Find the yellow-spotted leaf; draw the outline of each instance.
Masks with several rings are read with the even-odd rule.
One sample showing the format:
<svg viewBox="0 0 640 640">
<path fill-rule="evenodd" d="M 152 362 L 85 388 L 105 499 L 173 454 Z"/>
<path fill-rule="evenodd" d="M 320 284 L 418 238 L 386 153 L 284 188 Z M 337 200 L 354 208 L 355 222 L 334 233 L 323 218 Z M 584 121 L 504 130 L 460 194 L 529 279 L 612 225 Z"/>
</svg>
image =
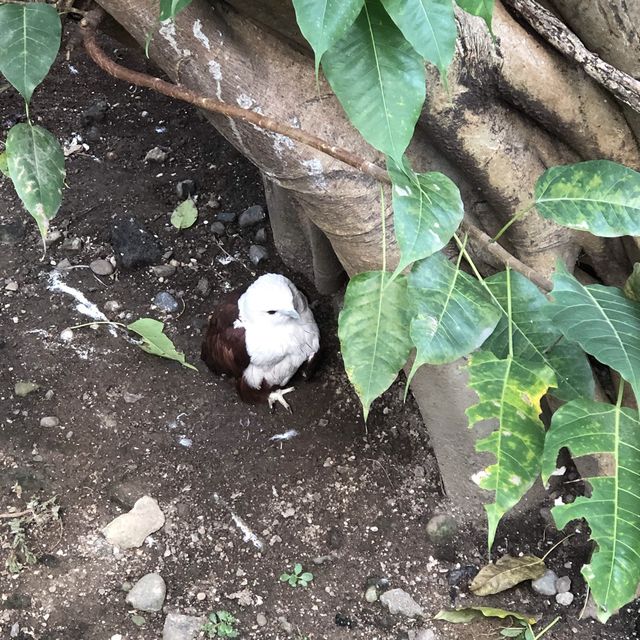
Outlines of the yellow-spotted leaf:
<svg viewBox="0 0 640 640">
<path fill-rule="evenodd" d="M 595 454 L 607 454 L 613 461 L 614 475 L 589 478 L 591 497 L 579 497 L 572 503 L 554 507 L 552 512 L 559 529 L 574 519 L 586 519 L 597 547 L 589 563 L 581 569 L 599 609 L 598 617 L 603 623 L 620 608 L 635 599 L 640 577 L 640 424 L 637 410 L 583 399 L 567 403 L 554 414 L 545 444 L 542 468 L 543 479 L 547 479 L 554 471 L 559 451 L 566 446 L 574 458 Z"/>
<path fill-rule="evenodd" d="M 544 426 L 540 419 L 540 401 L 550 387 L 554 387 L 556 383 L 553 371 L 545 365 L 535 364 L 510 357 L 499 359 L 492 353 L 481 351 L 472 356 L 468 367 L 469 375 L 469 386 L 478 394 L 479 402 L 466 410 L 470 427 L 481 421 L 495 419 L 498 423 L 497 429 L 488 436 L 478 441 L 475 448 L 480 452 L 489 452 L 495 455 L 496 462 L 485 469 L 475 473 L 473 479 L 481 488 L 495 492 L 495 503 L 485 505 L 488 517 L 488 547 L 492 546 L 498 524 L 503 515 L 515 506 L 532 485 L 539 474 L 545 434 Z"/>
</svg>

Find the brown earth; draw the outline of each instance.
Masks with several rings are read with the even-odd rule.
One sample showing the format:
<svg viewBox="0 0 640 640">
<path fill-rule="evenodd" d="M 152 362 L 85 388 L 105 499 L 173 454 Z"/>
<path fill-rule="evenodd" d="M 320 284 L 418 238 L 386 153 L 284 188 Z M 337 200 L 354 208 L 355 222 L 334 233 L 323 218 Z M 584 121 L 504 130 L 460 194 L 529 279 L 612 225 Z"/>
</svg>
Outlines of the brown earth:
<svg viewBox="0 0 640 640">
<path fill-rule="evenodd" d="M 82 238 L 82 250 L 71 251 L 54 242 L 43 261 L 35 226 L 23 211 L 7 179 L 0 181 L 0 225 L 24 219 L 27 231 L 20 243 L 0 245 L 0 512 L 25 509 L 29 500 L 56 497 L 62 520 L 29 528 L 27 540 L 38 561 L 14 575 L 0 567 L 0 629 L 3 638 L 19 627 L 17 638 L 107 640 L 118 633 L 126 640 L 160 639 L 166 611 L 200 615 L 223 608 L 239 618 L 240 638 L 406 638 L 409 629 L 432 628 L 438 638 L 498 637 L 500 627 L 447 625 L 430 619 L 457 594 L 447 582 L 451 568 L 485 563 L 484 523 L 465 524 L 445 549 L 438 549 L 426 538 L 425 524 L 435 512 L 451 510 L 440 493 L 437 466 L 415 403 L 402 404 L 403 384 L 397 383 L 375 407 L 365 430 L 358 402 L 343 372 L 336 335 L 336 301 L 319 297 L 275 257 L 253 268 L 247 254 L 257 227 L 241 231 L 232 223 L 218 245 L 209 229 L 217 211 L 237 211 L 264 202 L 259 173 L 191 109 L 103 76 L 78 50 L 60 59 L 32 101 L 31 116 L 65 142 L 80 133 L 90 146 L 69 156 L 64 204 L 53 226 L 66 236 Z M 326 359 L 316 378 L 289 395 L 294 414 L 240 404 L 229 381 L 216 379 L 199 363 L 200 329 L 217 297 L 267 271 L 285 272 L 309 290 L 323 335 Z M 493 599 L 473 599 L 463 587 L 457 603 L 489 604 L 542 614 L 539 629 L 559 614 L 561 621 L 546 637 L 558 639 L 636 638 L 637 607 L 630 607 L 606 626 L 577 619 L 586 593 L 579 571 L 589 549 L 583 532 L 549 556 L 548 563 L 559 575 L 571 575 L 575 604 L 564 608 L 523 586 Z M 49 272 L 65 257 L 75 268 L 64 271 L 62 279 L 104 310 L 108 301 L 118 300 L 122 310 L 107 315 L 125 323 L 144 316 L 165 320 L 167 333 L 199 372 L 147 354 L 103 327 L 76 329 L 70 343 L 59 338 L 64 328 L 86 322 L 70 296 L 47 290 Z M 147 268 L 97 279 L 86 267 L 93 259 L 112 256 L 109 240 L 114 218 L 125 212 L 143 220 L 179 264 L 176 273 L 163 283 Z M 105 541 L 100 529 L 146 493 L 157 499 L 168 521 L 137 550 L 119 551 Z M 500 529 L 496 553 L 544 553 L 562 536 L 537 513 Z M 122 586 L 156 570 L 168 583 L 164 612 L 143 614 L 143 626 L 136 626 Z M 414 623 L 363 599 L 368 578 L 373 575 L 409 592 L 425 609 L 425 619 Z M 200 218 L 193 228 L 177 233 L 168 216 L 179 202 L 174 185 L 183 178 L 196 180 Z M 0 93 L 0 120 L 4 132 L 21 116 L 22 102 L 11 88 Z M 297 561 L 316 576 L 309 588 L 292 588 L 278 580 Z M 166 316 L 150 305 L 157 292 L 167 289 L 185 303 L 183 312 Z M 263 554 L 245 539 L 230 515 L 232 510 L 267 544 Z M 6 560 L 13 538 L 7 517 L 0 520 L 0 552 Z M 103 123 L 82 116 L 103 97 L 110 105 Z M 16 381 L 36 381 L 41 389 L 21 399 L 13 394 Z M 144 163 L 145 153 L 157 145 L 169 151 L 165 164 Z M 125 63 L 145 69 L 141 53 L 121 50 Z M 299 434 L 286 442 L 269 439 L 292 428 Z M 196 285 L 205 276 L 212 290 L 203 298 Z M 58 417 L 58 427 L 40 427 L 45 416 Z M 266 627 L 256 624 L 257 614 L 266 616 Z M 205 204 L 218 198 L 219 210 Z M 288 637 L 283 619 L 293 627 Z M 4 289 L 15 281 L 18 291 Z"/>
</svg>

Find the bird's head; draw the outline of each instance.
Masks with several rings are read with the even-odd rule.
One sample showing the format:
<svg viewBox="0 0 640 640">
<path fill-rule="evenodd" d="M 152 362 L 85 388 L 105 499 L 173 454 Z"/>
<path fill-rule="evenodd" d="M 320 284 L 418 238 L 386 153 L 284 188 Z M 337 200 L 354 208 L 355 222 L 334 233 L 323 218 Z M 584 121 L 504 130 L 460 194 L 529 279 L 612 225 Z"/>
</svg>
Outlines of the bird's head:
<svg viewBox="0 0 640 640">
<path fill-rule="evenodd" d="M 239 299 L 240 318 L 244 322 L 278 325 L 301 321 L 300 315 L 307 306 L 306 299 L 286 277 L 278 274 L 265 274 L 256 280 Z"/>
</svg>

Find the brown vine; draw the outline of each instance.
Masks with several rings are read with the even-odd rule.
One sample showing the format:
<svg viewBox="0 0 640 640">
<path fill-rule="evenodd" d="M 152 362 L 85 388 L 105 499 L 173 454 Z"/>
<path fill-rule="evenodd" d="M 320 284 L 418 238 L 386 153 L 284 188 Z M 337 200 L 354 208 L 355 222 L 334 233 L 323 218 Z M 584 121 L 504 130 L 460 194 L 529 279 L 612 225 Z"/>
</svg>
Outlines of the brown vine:
<svg viewBox="0 0 640 640">
<path fill-rule="evenodd" d="M 89 11 L 81 22 L 84 46 L 92 60 L 109 75 L 129 83 L 148 88 L 172 98 L 188 103 L 205 110 L 250 123 L 265 130 L 280 134 L 324 153 L 352 167 L 384 184 L 392 184 L 386 170 L 356 155 L 348 150 L 331 144 L 298 128 L 294 128 L 267 116 L 213 98 L 200 95 L 181 85 L 173 84 L 152 76 L 131 70 L 120 65 L 109 58 L 97 43 L 96 34 L 97 28 L 105 12 L 100 7 Z M 503 264 L 522 274 L 546 292 L 552 290 L 552 282 L 519 260 L 479 228 L 464 219 L 460 228 L 484 250 L 488 252 Z"/>
</svg>

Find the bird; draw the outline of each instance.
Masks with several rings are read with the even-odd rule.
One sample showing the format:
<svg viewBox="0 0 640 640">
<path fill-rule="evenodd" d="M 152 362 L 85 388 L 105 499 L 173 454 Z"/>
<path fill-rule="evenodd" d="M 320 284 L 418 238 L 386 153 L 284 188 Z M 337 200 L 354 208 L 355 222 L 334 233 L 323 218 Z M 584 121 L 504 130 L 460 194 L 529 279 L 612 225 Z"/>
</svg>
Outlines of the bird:
<svg viewBox="0 0 640 640">
<path fill-rule="evenodd" d="M 319 330 L 305 295 L 287 278 L 280 274 L 268 273 L 261 276 L 248 286 L 228 294 L 220 301 L 211 314 L 202 344 L 201 358 L 214 373 L 232 375 L 236 381 L 236 389 L 241 400 L 250 403 L 268 403 L 271 410 L 277 402 L 290 412 L 291 408 L 284 396 L 295 389 L 286 385 L 301 367 L 306 378 L 315 370 L 320 343 Z"/>
</svg>

